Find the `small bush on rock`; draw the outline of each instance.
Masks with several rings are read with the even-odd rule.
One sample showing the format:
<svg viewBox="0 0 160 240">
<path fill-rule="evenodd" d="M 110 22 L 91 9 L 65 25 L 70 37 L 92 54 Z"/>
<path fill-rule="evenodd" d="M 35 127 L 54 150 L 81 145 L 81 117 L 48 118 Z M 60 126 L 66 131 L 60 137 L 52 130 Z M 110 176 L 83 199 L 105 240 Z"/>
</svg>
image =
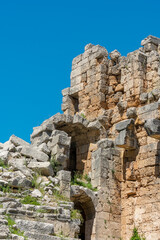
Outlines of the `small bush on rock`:
<svg viewBox="0 0 160 240">
<path fill-rule="evenodd" d="M 133 234 L 130 240 L 145 240 L 145 238 L 141 238 L 138 233 L 138 231 L 135 227 L 133 230 Z"/>
<path fill-rule="evenodd" d="M 50 161 L 52 167 L 55 175 L 56 175 L 59 170 L 59 169 L 61 165 L 56 159 L 56 156 L 54 155 L 52 155 Z"/>
<path fill-rule="evenodd" d="M 97 188 L 93 188 L 92 183 L 91 185 L 91 181 L 89 177 L 86 177 L 86 175 L 84 176 L 78 172 L 75 172 L 75 173 L 72 179 L 71 184 L 72 185 L 77 185 L 82 186 L 89 189 L 93 191 L 97 191 Z"/>
<path fill-rule="evenodd" d="M 7 168 L 8 168 L 8 165 L 4 163 L 4 162 L 0 157 L 0 167 Z"/>
<path fill-rule="evenodd" d="M 28 237 L 24 236 L 24 232 L 22 232 L 18 229 L 17 229 L 15 221 L 9 216 L 11 215 L 6 215 L 6 221 L 7 219 L 9 229 L 12 234 L 15 234 L 19 236 L 23 236 L 25 240 L 27 240 L 27 238 Z"/>
<path fill-rule="evenodd" d="M 80 219 L 81 223 L 85 222 L 84 221 L 84 220 L 80 211 L 81 210 L 76 209 L 72 209 L 71 212 L 71 219 Z"/>
<path fill-rule="evenodd" d="M 22 204 L 27 204 L 36 205 L 40 205 L 40 204 L 35 197 L 33 197 L 29 195 L 27 196 L 25 196 L 21 201 Z"/>
</svg>

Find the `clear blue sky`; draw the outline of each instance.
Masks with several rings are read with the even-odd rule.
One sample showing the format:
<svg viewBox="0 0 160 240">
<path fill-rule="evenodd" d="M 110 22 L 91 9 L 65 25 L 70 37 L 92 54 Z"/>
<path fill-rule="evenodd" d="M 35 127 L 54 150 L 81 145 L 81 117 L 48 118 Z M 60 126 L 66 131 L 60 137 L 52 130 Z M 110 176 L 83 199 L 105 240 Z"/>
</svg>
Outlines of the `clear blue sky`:
<svg viewBox="0 0 160 240">
<path fill-rule="evenodd" d="M 95 1 L 86 0 L 72 1 L 38 0 L 1 0 L 0 3 L 0 94 L 0 109 L 1 113 L 0 122 L 0 142 L 4 142 L 8 140 L 10 135 L 14 134 L 28 141 L 32 132 L 32 128 L 41 124 L 44 120 L 61 111 L 61 100 L 62 102 L 61 90 L 70 85 L 70 79 L 71 63 L 73 58 L 84 51 L 84 46 L 88 43 L 99 44 L 107 48 L 109 52 L 117 48 L 123 55 L 140 47 L 140 41 L 150 34 L 160 37 L 160 0 L 136 0 L 132 1 L 126 0 L 116 0 L 112 1 L 104 0 Z"/>
</svg>

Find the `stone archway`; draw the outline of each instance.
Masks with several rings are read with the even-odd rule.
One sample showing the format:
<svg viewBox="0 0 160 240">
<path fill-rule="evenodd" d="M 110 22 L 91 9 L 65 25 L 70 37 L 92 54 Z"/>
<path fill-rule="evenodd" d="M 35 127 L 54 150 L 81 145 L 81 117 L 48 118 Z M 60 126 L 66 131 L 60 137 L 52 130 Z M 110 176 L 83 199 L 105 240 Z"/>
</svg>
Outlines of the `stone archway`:
<svg viewBox="0 0 160 240">
<path fill-rule="evenodd" d="M 74 203 L 75 209 L 76 209 L 80 210 L 84 220 L 83 224 L 81 225 L 80 234 L 80 239 L 85 240 L 92 240 L 93 233 L 93 229 L 95 217 L 95 210 L 97 199 L 96 193 L 94 193 L 90 190 L 86 188 L 79 186 L 74 186 L 76 185 L 72 186 L 71 187 L 71 199 Z"/>
</svg>

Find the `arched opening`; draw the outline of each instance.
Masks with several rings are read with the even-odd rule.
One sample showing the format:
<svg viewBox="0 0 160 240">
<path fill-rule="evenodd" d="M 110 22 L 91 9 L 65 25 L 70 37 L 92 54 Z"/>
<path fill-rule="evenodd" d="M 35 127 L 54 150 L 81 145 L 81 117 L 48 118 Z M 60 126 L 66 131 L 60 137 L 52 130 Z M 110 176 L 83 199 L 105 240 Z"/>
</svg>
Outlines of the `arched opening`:
<svg viewBox="0 0 160 240">
<path fill-rule="evenodd" d="M 82 187 L 76 186 L 72 186 L 71 196 L 71 200 L 75 203 L 74 204 L 75 209 L 81 210 L 80 211 L 84 221 L 83 222 L 81 225 L 80 229 L 80 233 L 79 238 L 82 240 L 91 240 L 92 238 L 93 231 L 93 227 L 95 216 L 95 209 L 94 202 L 93 202 L 95 197 L 93 193 L 89 190 Z"/>
<path fill-rule="evenodd" d="M 83 219 L 83 222 L 81 222 L 80 229 L 79 237 L 81 240 L 85 240 L 85 231 L 86 229 L 85 228 L 86 216 L 84 211 L 80 203 L 79 202 L 75 202 L 74 204 L 74 208 L 80 211 L 81 215 Z"/>
<path fill-rule="evenodd" d="M 71 138 L 71 144 L 69 150 L 69 158 L 67 161 L 67 166 L 65 170 L 67 170 L 71 171 L 73 177 L 74 172 L 79 172 L 82 174 L 87 174 L 92 171 L 91 170 L 91 153 L 93 150 L 93 145 L 94 143 L 95 145 L 98 140 L 100 135 L 99 130 L 93 127 L 94 128 L 87 128 L 85 121 L 87 122 L 88 121 L 84 119 L 78 115 L 75 115 L 71 123 L 71 119 L 61 121 L 58 123 L 56 123 L 56 129 L 62 131 L 66 132 Z M 85 124 L 82 123 L 84 122 Z"/>
</svg>

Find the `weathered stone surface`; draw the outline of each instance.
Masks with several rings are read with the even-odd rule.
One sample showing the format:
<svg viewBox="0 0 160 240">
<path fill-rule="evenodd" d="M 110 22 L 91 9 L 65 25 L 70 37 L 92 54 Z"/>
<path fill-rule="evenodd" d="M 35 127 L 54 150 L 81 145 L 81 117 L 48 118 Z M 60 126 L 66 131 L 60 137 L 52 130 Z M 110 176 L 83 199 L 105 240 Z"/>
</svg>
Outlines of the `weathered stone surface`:
<svg viewBox="0 0 160 240">
<path fill-rule="evenodd" d="M 158 139 L 160 140 L 160 120 L 158 119 L 150 119 L 146 121 L 144 127 L 146 130 L 148 135 L 153 138 Z"/>
<path fill-rule="evenodd" d="M 50 154 L 50 150 L 48 148 L 46 143 L 42 143 L 42 144 L 38 146 L 38 149 L 42 152 L 43 152 L 48 155 Z"/>
<path fill-rule="evenodd" d="M 26 166 L 26 159 L 24 158 L 13 158 L 9 160 L 8 163 L 9 166 L 12 166 L 14 171 L 19 170 L 26 176 L 31 177 L 31 173 L 30 168 L 29 170 Z"/>
<path fill-rule="evenodd" d="M 59 180 L 60 184 L 60 190 L 62 194 L 68 198 L 70 198 L 70 187 L 71 177 L 71 173 L 70 171 L 66 171 L 62 170 L 58 172 L 57 176 Z"/>
<path fill-rule="evenodd" d="M 16 222 L 17 225 L 20 230 L 25 232 L 26 230 L 32 232 L 45 234 L 52 235 L 54 234 L 54 229 L 53 224 L 45 223 L 38 221 L 33 221 L 23 220 L 17 219 Z"/>
<path fill-rule="evenodd" d="M 10 142 L 14 144 L 16 147 L 19 146 L 24 146 L 22 145 L 26 146 L 30 146 L 30 144 L 25 141 L 24 140 L 20 138 L 15 136 L 16 135 L 12 135 L 10 138 Z"/>
<path fill-rule="evenodd" d="M 21 154 L 27 157 L 29 157 L 37 159 L 39 161 L 43 162 L 48 161 L 49 158 L 48 155 L 43 152 L 38 151 L 38 149 L 34 147 L 30 147 L 22 146 L 22 149 L 20 151 Z"/>
<path fill-rule="evenodd" d="M 160 38 L 155 37 L 151 35 L 149 35 L 149 36 L 145 38 L 145 39 L 141 41 L 141 45 L 143 46 L 148 43 L 152 43 L 156 45 L 160 44 Z"/>
<path fill-rule="evenodd" d="M 137 140 L 134 136 L 134 135 L 131 134 L 131 137 L 128 133 L 126 129 L 125 129 L 121 131 L 120 132 L 118 136 L 115 140 L 115 144 L 118 148 L 119 147 L 127 149 L 136 149 L 137 147 Z"/>
<path fill-rule="evenodd" d="M 0 143 L 0 149 L 3 149 L 3 143 Z"/>
<path fill-rule="evenodd" d="M 138 228 L 139 234 L 143 233 L 146 240 L 159 240 L 160 233 L 159 224 L 160 212 L 156 209 L 160 209 L 160 198 L 158 190 L 160 185 L 159 174 L 159 166 L 160 146 L 159 142 L 160 96 L 159 88 L 160 84 L 160 39 L 149 35 L 142 43 L 143 47 L 130 53 L 125 57 L 121 57 L 117 50 L 111 52 L 109 60 L 107 50 L 99 45 L 87 44 L 84 52 L 72 60 L 71 87 L 63 90 L 63 100 L 62 108 L 64 114 L 59 113 L 44 122 L 38 127 L 34 128 L 31 138 L 31 146 L 16 137 L 12 136 L 9 141 L 0 145 L 0 155 L 6 165 L 8 161 L 9 167 L 1 163 L 0 174 L 2 189 L 0 193 L 7 200 L 2 202 L 3 207 L 0 211 L 0 215 L 8 213 L 12 215 L 17 219 L 28 220 L 42 219 L 45 223 L 53 221 L 55 233 L 58 234 L 62 231 L 71 239 L 79 233 L 80 220 L 72 220 L 73 206 L 63 201 L 58 204 L 53 200 L 61 194 L 73 200 L 75 208 L 82 210 L 85 221 L 85 236 L 80 237 L 91 240 L 95 239 L 102 240 L 110 238 L 127 240 L 131 238 L 134 225 Z M 39 197 L 40 206 L 26 205 L 11 200 L 5 196 L 10 195 L 17 197 L 33 193 L 28 189 L 24 189 L 36 175 L 35 171 L 43 173 L 36 181 L 37 187 L 44 188 L 44 198 Z M 38 232 L 32 232 L 27 230 L 26 234 L 31 239 L 59 239 L 59 237 Z M 93 190 L 78 186 L 70 186 L 70 176 L 74 177 L 74 171 L 83 175 L 79 181 Z M 49 157 L 54 167 L 54 173 L 61 169 L 59 179 L 52 177 L 53 171 L 50 167 Z M 23 154 L 23 147 L 30 148 L 28 155 Z M 13 193 L 8 193 L 8 185 L 13 187 Z M 12 235 L 5 235 L 1 238 L 8 238 Z M 18 188 L 22 188 L 22 193 L 18 193 Z M 46 202 L 50 206 L 45 206 Z M 26 162 L 22 159 L 26 158 Z"/>
<path fill-rule="evenodd" d="M 113 51 L 109 54 L 111 59 L 111 60 L 115 61 L 122 55 L 116 50 Z"/>
<path fill-rule="evenodd" d="M 128 118 L 136 118 L 137 116 L 137 112 L 135 107 L 130 107 L 132 108 L 128 108 L 126 114 Z"/>
<path fill-rule="evenodd" d="M 116 124 L 116 129 L 117 131 L 121 131 L 125 129 L 130 129 L 128 128 L 133 127 L 134 123 L 134 119 L 127 119 L 129 120 L 125 120 L 120 122 Z"/>
<path fill-rule="evenodd" d="M 37 189 L 34 189 L 34 190 L 31 195 L 33 197 L 37 198 L 38 197 L 42 197 L 42 193 Z"/>
<path fill-rule="evenodd" d="M 143 93 L 141 94 L 140 95 L 140 99 L 141 103 L 146 103 L 148 99 L 148 93 Z"/>
<path fill-rule="evenodd" d="M 39 172 L 43 175 L 48 176 L 53 176 L 53 170 L 51 165 L 50 162 L 42 162 L 32 161 L 26 166 L 31 169 Z"/>
</svg>

